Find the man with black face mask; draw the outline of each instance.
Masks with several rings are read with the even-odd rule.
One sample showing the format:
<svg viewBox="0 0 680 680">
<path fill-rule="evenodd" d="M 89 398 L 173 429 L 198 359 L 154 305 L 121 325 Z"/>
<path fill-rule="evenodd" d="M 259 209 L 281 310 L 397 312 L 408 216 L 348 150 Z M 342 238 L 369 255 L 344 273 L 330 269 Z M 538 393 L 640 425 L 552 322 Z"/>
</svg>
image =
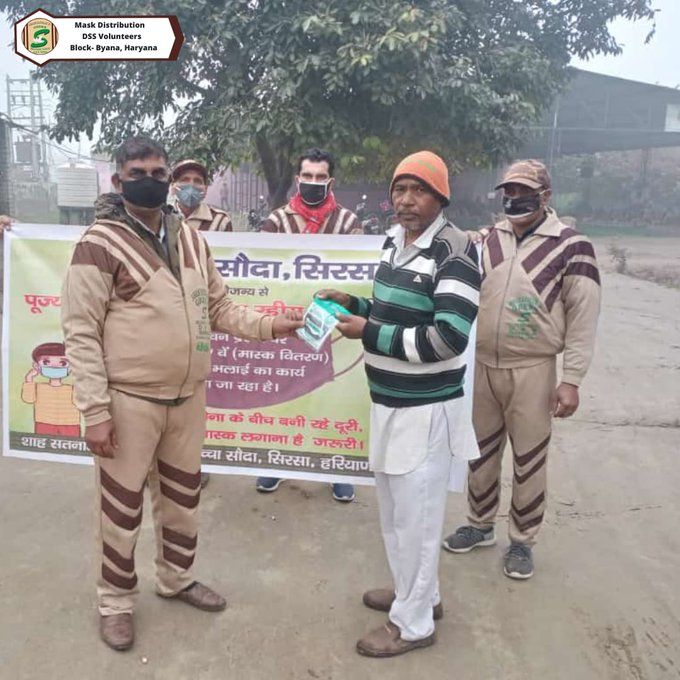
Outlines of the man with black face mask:
<svg viewBox="0 0 680 680">
<path fill-rule="evenodd" d="M 75 248 L 62 290 L 62 321 L 67 355 L 74 376 L 75 404 L 84 417 L 86 442 L 95 459 L 98 539 L 101 563 L 97 587 L 101 638 L 116 651 L 131 648 L 134 639 L 132 613 L 137 593 L 134 552 L 141 525 L 144 483 L 148 479 L 157 542 L 156 589 L 159 596 L 179 600 L 205 611 L 221 611 L 227 604 L 217 592 L 194 580 L 191 571 L 197 543 L 197 507 L 199 502 L 201 450 L 205 431 L 205 381 L 210 371 L 210 338 L 212 329 L 255 341 L 289 336 L 302 325 L 301 316 L 266 316 L 231 302 L 204 238 L 165 204 L 170 182 L 166 152 L 159 144 L 145 137 L 133 137 L 121 145 L 116 154 L 117 173 L 111 178 L 117 193 L 103 195 L 97 200 L 95 223 L 84 232 Z"/>
<path fill-rule="evenodd" d="M 297 191 L 285 206 L 272 212 L 262 226 L 262 231 L 278 233 L 332 234 L 361 234 L 363 231 L 356 214 L 338 204 L 333 193 L 335 179 L 333 175 L 335 162 L 330 153 L 313 147 L 299 157 L 298 164 L 298 173 L 295 179 Z"/>
<path fill-rule="evenodd" d="M 469 463 L 468 493 L 470 525 L 461 527 L 444 541 L 443 548 L 458 554 L 496 543 L 494 524 L 500 501 L 501 458 L 508 436 L 513 450 L 514 477 L 509 517 L 510 547 L 505 556 L 504 573 L 510 578 L 527 579 L 533 575 L 532 547 L 543 519 L 546 503 L 546 465 L 552 418 L 569 418 L 579 405 L 579 387 L 591 361 L 600 304 L 600 280 L 594 250 L 587 237 L 562 223 L 548 204 L 551 196 L 551 180 L 547 167 L 534 159 L 511 164 L 498 188 L 503 190 L 503 207 L 507 219 L 488 229 L 481 230 L 483 275 L 478 317 L 473 409 L 473 422 L 482 458 Z M 557 384 L 556 355 L 563 352 L 562 380 Z"/>
<path fill-rule="evenodd" d="M 285 206 L 272 212 L 262 226 L 263 232 L 297 234 L 363 234 L 363 230 L 357 217 L 354 213 L 338 204 L 333 194 L 334 176 L 334 159 L 330 153 L 313 147 L 299 157 L 296 181 L 297 191 Z M 351 502 L 355 497 L 353 485 L 338 483 L 332 485 L 333 498 L 340 502 Z M 256 483 L 256 489 L 264 493 L 276 491 L 282 480 L 274 477 L 259 477 Z"/>
</svg>

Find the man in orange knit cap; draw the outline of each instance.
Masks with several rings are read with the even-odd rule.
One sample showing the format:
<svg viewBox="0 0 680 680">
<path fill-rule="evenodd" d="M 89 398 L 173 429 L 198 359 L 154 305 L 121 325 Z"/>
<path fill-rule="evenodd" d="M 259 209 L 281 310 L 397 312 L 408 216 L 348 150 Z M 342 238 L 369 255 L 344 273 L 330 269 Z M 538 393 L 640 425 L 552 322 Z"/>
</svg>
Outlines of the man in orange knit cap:
<svg viewBox="0 0 680 680">
<path fill-rule="evenodd" d="M 383 539 L 393 579 L 392 587 L 366 591 L 362 599 L 368 608 L 389 612 L 387 623 L 357 641 L 358 653 L 375 657 L 393 656 L 435 643 L 434 621 L 443 615 L 438 585 L 438 557 L 452 457 L 473 458 L 477 455 L 471 420 L 463 398 L 466 369 L 464 354 L 477 312 L 480 278 L 475 245 L 444 216 L 443 207 L 449 204 L 450 196 L 447 167 L 441 158 L 424 150 L 404 159 L 394 172 L 390 193 L 399 223 L 389 231 L 370 300 L 335 291 L 321 292 L 349 309 L 352 315 L 339 317 L 338 329 L 345 337 L 363 340 L 365 365 L 372 400 L 369 458 L 375 477 Z"/>
</svg>

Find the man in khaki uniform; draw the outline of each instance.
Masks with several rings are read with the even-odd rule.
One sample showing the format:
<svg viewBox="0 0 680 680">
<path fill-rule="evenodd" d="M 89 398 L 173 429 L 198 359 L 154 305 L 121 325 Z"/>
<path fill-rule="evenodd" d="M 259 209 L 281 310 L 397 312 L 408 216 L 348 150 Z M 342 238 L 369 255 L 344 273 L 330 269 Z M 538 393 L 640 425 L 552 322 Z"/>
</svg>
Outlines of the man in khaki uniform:
<svg viewBox="0 0 680 680">
<path fill-rule="evenodd" d="M 206 166 L 199 161 L 188 159 L 179 162 L 172 168 L 172 195 L 186 222 L 192 227 L 200 231 L 233 231 L 231 218 L 226 211 L 209 205 L 204 201 L 208 184 L 208 174 Z"/>
<path fill-rule="evenodd" d="M 591 362 L 600 304 L 600 278 L 593 248 L 587 237 L 562 223 L 549 205 L 552 181 L 545 165 L 531 159 L 512 164 L 497 188 L 504 191 L 503 206 L 507 219 L 481 232 L 483 275 L 478 317 L 473 408 L 473 422 L 482 458 L 469 463 L 468 496 L 470 525 L 461 527 L 444 541 L 444 548 L 455 553 L 465 553 L 477 547 L 495 545 L 494 524 L 500 501 L 501 458 L 508 437 L 513 451 L 514 474 L 509 526 L 511 545 L 504 559 L 504 573 L 511 578 L 528 579 L 533 575 L 532 547 L 543 519 L 547 494 L 547 456 L 553 417 L 570 417 L 579 405 L 579 387 Z M 557 384 L 555 356 L 564 352 L 561 381 Z"/>
<path fill-rule="evenodd" d="M 189 226 L 199 231 L 216 231 L 229 232 L 233 231 L 231 218 L 226 211 L 209 205 L 204 201 L 208 183 L 208 174 L 206 166 L 197 160 L 187 159 L 174 164 L 171 174 L 172 185 L 171 193 L 176 206 Z M 205 488 L 209 482 L 210 477 L 209 473 L 201 472 L 201 488 Z"/>
<path fill-rule="evenodd" d="M 74 377 L 75 403 L 85 419 L 87 444 L 94 455 L 97 487 L 98 539 L 101 558 L 97 591 L 102 639 L 115 650 L 130 649 L 134 638 L 132 613 L 137 593 L 134 552 L 141 524 L 143 488 L 148 476 L 156 536 L 156 590 L 160 596 L 180 600 L 205 611 L 219 611 L 227 605 L 220 595 L 192 578 L 191 570 L 197 544 L 201 451 L 205 429 L 205 380 L 210 370 L 210 338 L 212 329 L 256 341 L 288 336 L 303 324 L 299 319 L 259 314 L 230 300 L 204 238 L 165 206 L 169 185 L 168 157 L 163 147 L 147 137 L 132 137 L 122 144 L 116 154 L 116 174 L 111 178 L 118 193 L 102 195 L 97 202 L 95 223 L 84 232 L 75 249 L 62 289 L 62 320 L 66 349 Z"/>
</svg>

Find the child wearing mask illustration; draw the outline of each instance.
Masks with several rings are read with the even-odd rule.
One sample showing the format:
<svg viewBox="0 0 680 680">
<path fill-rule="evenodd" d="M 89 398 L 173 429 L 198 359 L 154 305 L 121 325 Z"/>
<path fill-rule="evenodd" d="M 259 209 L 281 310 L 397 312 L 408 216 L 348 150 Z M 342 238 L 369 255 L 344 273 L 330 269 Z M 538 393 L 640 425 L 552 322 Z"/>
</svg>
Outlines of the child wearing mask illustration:
<svg viewBox="0 0 680 680">
<path fill-rule="evenodd" d="M 66 356 L 64 343 L 52 343 L 39 344 L 32 352 L 33 365 L 30 371 L 26 374 L 22 388 L 21 400 L 34 406 L 34 430 L 36 434 L 76 437 L 80 437 L 80 414 L 73 402 L 73 387 L 63 382 L 70 372 L 70 362 Z M 37 376 L 43 376 L 48 382 L 36 382 Z"/>
</svg>

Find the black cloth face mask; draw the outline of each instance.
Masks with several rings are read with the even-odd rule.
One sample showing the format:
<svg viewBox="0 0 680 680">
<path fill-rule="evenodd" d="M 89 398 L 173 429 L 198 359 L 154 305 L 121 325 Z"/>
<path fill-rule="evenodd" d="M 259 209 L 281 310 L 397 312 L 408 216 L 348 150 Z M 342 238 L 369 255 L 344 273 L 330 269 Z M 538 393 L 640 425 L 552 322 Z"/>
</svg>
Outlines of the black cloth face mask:
<svg viewBox="0 0 680 680">
<path fill-rule="evenodd" d="M 516 218 L 520 218 L 527 217 L 539 211 L 541 207 L 541 197 L 543 191 L 536 194 L 515 198 L 503 197 L 503 209 L 506 216 Z"/>
<path fill-rule="evenodd" d="M 328 194 L 328 190 L 329 182 L 318 183 L 314 182 L 305 182 L 299 181 L 299 190 L 302 201 L 309 206 L 315 206 L 321 204 L 326 198 Z"/>
<path fill-rule="evenodd" d="M 163 205 L 166 201 L 169 188 L 169 182 L 158 180 L 150 176 L 146 176 L 136 180 L 122 181 L 122 195 L 128 202 L 134 205 L 146 208 L 157 208 Z"/>
</svg>

